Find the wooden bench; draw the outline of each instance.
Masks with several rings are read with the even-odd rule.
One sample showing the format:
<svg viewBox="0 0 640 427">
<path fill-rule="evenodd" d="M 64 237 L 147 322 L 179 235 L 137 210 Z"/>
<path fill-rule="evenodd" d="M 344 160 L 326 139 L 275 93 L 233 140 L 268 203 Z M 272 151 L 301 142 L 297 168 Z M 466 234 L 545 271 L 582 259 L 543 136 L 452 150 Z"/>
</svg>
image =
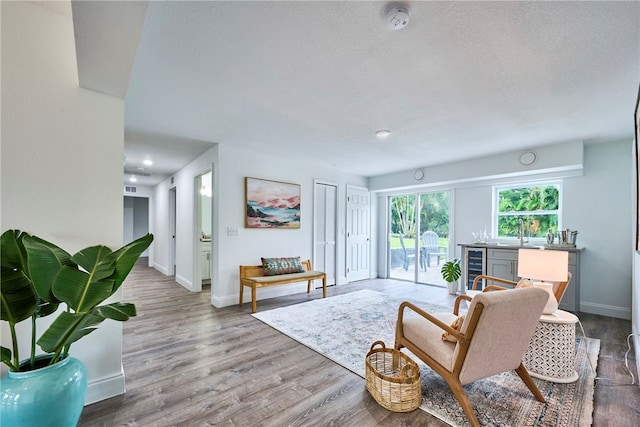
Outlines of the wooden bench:
<svg viewBox="0 0 640 427">
<path fill-rule="evenodd" d="M 251 287 L 252 309 L 252 313 L 256 313 L 256 289 L 258 288 L 306 281 L 308 282 L 307 293 L 310 293 L 312 281 L 322 279 L 323 294 L 323 298 L 326 298 L 326 273 L 312 270 L 310 260 L 305 260 L 301 262 L 305 271 L 300 273 L 293 273 L 271 276 L 263 276 L 263 265 L 239 266 L 240 283 L 239 304 L 242 307 L 243 301 L 244 286 Z"/>
</svg>

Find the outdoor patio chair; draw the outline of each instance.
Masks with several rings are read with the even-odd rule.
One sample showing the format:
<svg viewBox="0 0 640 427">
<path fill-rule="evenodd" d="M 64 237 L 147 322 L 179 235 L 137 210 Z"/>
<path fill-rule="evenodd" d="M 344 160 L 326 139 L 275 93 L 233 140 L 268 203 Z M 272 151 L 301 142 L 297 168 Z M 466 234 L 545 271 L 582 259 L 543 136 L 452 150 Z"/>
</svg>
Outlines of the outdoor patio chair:
<svg viewBox="0 0 640 427">
<path fill-rule="evenodd" d="M 461 300 L 471 300 L 467 295 L 460 295 L 456 300 L 453 314 L 446 313 L 432 314 L 427 313 L 412 303 L 404 302 L 400 305 L 396 327 L 395 348 L 399 350 L 404 347 L 422 360 L 446 381 L 470 422 L 474 426 L 481 426 L 462 386 L 469 383 L 504 372 L 514 370 L 539 402 L 545 402 L 544 398 L 528 373 L 522 361 L 548 298 L 547 292 L 538 288 L 531 287 L 517 289 L 509 292 L 490 292 L 477 294 L 471 301 L 471 305 L 460 326 L 457 316 Z M 407 308 L 419 315 L 404 314 Z M 445 340 L 442 333 L 448 333 L 447 339 L 457 340 L 454 342 Z M 457 330 L 452 327 L 452 323 L 457 326 Z"/>
<path fill-rule="evenodd" d="M 426 257 L 426 267 L 431 267 L 430 260 L 431 256 L 435 256 L 437 261 L 437 265 L 439 265 L 441 256 L 445 261 L 448 259 L 448 247 L 439 245 L 439 238 L 438 234 L 432 231 L 425 231 L 421 236 L 423 244 L 423 252 Z"/>
<path fill-rule="evenodd" d="M 415 264 L 415 253 L 409 254 L 405 246 L 405 244 L 404 239 L 402 234 L 400 234 L 400 240 L 401 246 L 403 250 L 403 254 L 404 258 L 403 265 L 404 270 L 407 271 L 410 264 Z"/>
</svg>

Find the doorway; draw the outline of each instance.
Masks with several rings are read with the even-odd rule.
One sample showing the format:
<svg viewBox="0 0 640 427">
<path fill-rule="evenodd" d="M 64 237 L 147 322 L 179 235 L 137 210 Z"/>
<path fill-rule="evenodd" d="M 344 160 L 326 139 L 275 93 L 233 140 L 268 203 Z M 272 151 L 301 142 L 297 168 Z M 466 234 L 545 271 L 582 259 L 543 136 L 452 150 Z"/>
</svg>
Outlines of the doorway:
<svg viewBox="0 0 640 427">
<path fill-rule="evenodd" d="M 196 191 L 194 195 L 195 205 L 195 225 L 194 229 L 196 233 L 194 240 L 195 244 L 194 269 L 194 276 L 193 290 L 198 293 L 204 289 L 210 289 L 212 276 L 212 249 L 213 245 L 212 220 L 212 170 L 208 169 L 195 177 L 194 187 Z"/>
<path fill-rule="evenodd" d="M 149 198 L 143 197 L 124 196 L 123 240 L 123 243 L 126 244 L 145 235 L 149 232 Z M 141 257 L 149 257 L 149 247 L 141 255 Z"/>
<path fill-rule="evenodd" d="M 451 238 L 450 234 L 451 224 L 450 201 L 451 195 L 449 191 L 409 194 L 388 197 L 390 209 L 388 214 L 389 222 L 388 254 L 389 266 L 388 276 L 395 279 L 411 281 L 417 283 L 446 286 L 446 282 L 441 276 L 440 269 L 443 263 L 450 259 L 451 249 Z"/>
</svg>

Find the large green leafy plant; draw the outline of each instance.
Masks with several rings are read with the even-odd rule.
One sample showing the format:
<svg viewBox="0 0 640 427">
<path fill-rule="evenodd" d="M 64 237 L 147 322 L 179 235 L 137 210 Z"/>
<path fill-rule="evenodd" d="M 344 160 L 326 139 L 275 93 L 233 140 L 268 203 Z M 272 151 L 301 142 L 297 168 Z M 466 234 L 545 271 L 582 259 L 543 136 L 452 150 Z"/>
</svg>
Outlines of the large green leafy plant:
<svg viewBox="0 0 640 427">
<path fill-rule="evenodd" d="M 461 274 L 461 261 L 456 258 L 451 260 L 444 263 L 441 269 L 441 273 L 443 278 L 446 282 L 455 282 L 460 278 Z"/>
<path fill-rule="evenodd" d="M 71 344 L 93 331 L 106 319 L 125 321 L 136 314 L 135 304 L 120 302 L 100 305 L 118 290 L 141 254 L 153 242 L 153 236 L 148 234 L 114 251 L 102 245 L 85 248 L 72 255 L 52 243 L 18 230 L 8 230 L 1 235 L 1 277 L 0 281 L 1 319 L 9 324 L 13 349 L 1 347 L 1 360 L 13 371 L 27 371 L 38 367 L 35 363 L 36 344 L 46 353 L 51 354 L 47 364 L 54 364 L 67 357 Z M 20 365 L 16 324 L 31 318 L 31 349 L 29 363 Z M 55 313 L 61 304 L 65 308 L 37 340 L 36 319 Z"/>
</svg>

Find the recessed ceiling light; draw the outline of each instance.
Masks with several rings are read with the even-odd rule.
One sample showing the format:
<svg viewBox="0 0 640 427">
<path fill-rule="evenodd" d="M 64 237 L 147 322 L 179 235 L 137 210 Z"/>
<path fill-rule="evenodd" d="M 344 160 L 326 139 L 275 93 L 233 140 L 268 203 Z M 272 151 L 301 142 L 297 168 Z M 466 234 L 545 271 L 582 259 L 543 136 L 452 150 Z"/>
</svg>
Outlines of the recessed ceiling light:
<svg viewBox="0 0 640 427">
<path fill-rule="evenodd" d="M 386 130 L 382 129 L 384 130 L 379 130 L 375 132 L 375 134 L 379 139 L 383 139 L 389 136 L 391 132 L 390 130 Z"/>
<path fill-rule="evenodd" d="M 153 161 L 149 159 L 145 159 L 144 161 L 143 159 L 143 163 L 148 166 L 152 165 L 153 163 Z"/>
<path fill-rule="evenodd" d="M 130 182 L 137 182 L 137 178 L 135 176 L 131 176 L 129 179 Z"/>
</svg>

